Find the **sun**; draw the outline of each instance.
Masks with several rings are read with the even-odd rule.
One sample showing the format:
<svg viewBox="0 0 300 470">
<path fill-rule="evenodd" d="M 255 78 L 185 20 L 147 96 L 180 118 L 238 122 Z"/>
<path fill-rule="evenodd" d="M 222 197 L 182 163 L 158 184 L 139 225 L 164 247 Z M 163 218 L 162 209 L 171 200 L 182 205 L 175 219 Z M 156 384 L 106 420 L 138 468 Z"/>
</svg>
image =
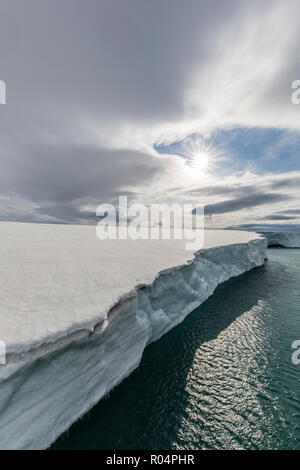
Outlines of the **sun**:
<svg viewBox="0 0 300 470">
<path fill-rule="evenodd" d="M 191 156 L 191 161 L 190 166 L 196 170 L 203 172 L 208 168 L 210 160 L 209 157 L 208 153 L 207 153 L 203 151 L 199 151 L 201 152 L 197 152 Z"/>
<path fill-rule="evenodd" d="M 182 154 L 186 160 L 186 167 L 189 173 L 194 176 L 201 175 L 206 175 L 210 173 L 214 165 L 216 154 L 214 147 L 208 142 L 204 139 L 199 136 L 194 137 L 186 139 L 182 147 Z"/>
</svg>

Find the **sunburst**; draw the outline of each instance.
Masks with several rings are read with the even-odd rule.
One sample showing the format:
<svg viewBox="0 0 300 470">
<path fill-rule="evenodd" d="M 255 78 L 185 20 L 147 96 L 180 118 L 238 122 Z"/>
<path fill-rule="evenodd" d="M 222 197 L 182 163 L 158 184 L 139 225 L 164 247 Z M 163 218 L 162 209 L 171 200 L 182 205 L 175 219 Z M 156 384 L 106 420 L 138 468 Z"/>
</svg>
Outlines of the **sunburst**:
<svg viewBox="0 0 300 470">
<path fill-rule="evenodd" d="M 215 150 L 212 145 L 208 144 L 204 139 L 199 136 L 190 138 L 182 144 L 182 148 L 181 155 L 185 157 L 186 161 L 187 168 L 196 173 L 197 174 L 208 174 L 214 165 L 214 161 L 216 157 Z"/>
</svg>

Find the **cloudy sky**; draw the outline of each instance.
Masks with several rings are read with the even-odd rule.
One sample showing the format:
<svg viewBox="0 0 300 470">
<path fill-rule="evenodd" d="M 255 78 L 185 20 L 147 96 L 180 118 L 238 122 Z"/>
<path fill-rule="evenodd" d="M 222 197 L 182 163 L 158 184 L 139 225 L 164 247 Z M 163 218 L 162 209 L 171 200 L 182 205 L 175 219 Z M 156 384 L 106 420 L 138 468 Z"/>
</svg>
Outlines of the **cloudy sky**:
<svg viewBox="0 0 300 470">
<path fill-rule="evenodd" d="M 292 82 L 300 78 L 300 1 L 254 0 L 250 2 L 230 0 L 0 0 L 0 77 L 7 85 L 7 105 L 0 105 L 0 220 L 69 223 L 92 223 L 95 219 L 95 209 L 98 204 L 114 202 L 120 193 L 135 202 L 192 202 L 206 205 L 207 225 L 218 227 L 279 227 L 300 230 L 300 106 L 292 103 Z"/>
</svg>

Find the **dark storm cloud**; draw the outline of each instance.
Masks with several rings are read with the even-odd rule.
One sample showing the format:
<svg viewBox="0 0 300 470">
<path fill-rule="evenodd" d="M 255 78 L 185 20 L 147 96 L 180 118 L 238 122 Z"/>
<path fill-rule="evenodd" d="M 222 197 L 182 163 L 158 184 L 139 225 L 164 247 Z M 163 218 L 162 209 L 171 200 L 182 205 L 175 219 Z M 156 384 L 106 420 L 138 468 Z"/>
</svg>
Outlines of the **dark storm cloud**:
<svg viewBox="0 0 300 470">
<path fill-rule="evenodd" d="M 42 208 L 27 216 L 31 221 L 38 214 L 50 214 L 66 220 L 83 215 L 74 202 L 78 200 L 102 202 L 102 198 L 113 198 L 125 188 L 131 187 L 134 193 L 137 186 L 154 178 L 157 173 L 165 171 L 162 161 L 148 154 L 119 145 L 113 150 L 120 126 L 180 119 L 182 114 L 182 91 L 189 75 L 189 69 L 198 61 L 204 59 L 209 47 L 208 37 L 211 23 L 217 25 L 230 18 L 229 10 L 215 1 L 215 8 L 192 0 L 188 6 L 179 1 L 126 2 L 118 0 L 113 2 L 97 0 L 67 0 L 63 1 L 29 0 L 25 2 L 11 0 L 2 2 L 0 21 L 0 46 L 1 78 L 7 82 L 7 106 L 0 109 L 0 196 L 17 196 L 25 206 L 27 198 Z M 108 143 L 107 147 L 96 143 L 81 144 L 89 139 L 81 123 L 92 121 L 97 131 Z M 15 207 L 11 217 L 23 220 L 23 208 Z M 228 6 L 238 5 L 236 1 L 230 1 Z M 2 210 L 2 218 L 9 217 Z M 199 43 L 200 31 L 203 40 Z"/>
<path fill-rule="evenodd" d="M 142 152 L 134 151 L 116 151 L 109 149 L 82 146 L 46 146 L 30 149 L 26 158 L 19 158 L 17 165 L 18 170 L 11 179 L 20 194 L 32 200 L 60 202 L 69 202 L 83 197 L 94 198 L 113 195 L 123 190 L 125 185 L 135 186 L 153 177 L 157 172 L 161 171 L 161 166 L 157 160 L 149 155 L 145 156 Z M 6 161 L 6 168 L 9 168 L 10 161 Z"/>
<path fill-rule="evenodd" d="M 215 185 L 205 186 L 198 188 L 185 191 L 183 193 L 192 197 L 199 197 L 220 196 L 229 195 L 229 194 L 238 196 L 247 194 L 256 193 L 256 185 L 230 185 L 232 186 L 218 184 L 220 185 Z"/>
<path fill-rule="evenodd" d="M 182 107 L 182 90 L 189 76 L 189 70 L 199 62 L 206 59 L 213 45 L 210 39 L 212 35 L 211 26 L 217 28 L 236 15 L 236 10 L 242 9 L 237 1 L 229 0 L 226 5 L 214 0 L 209 3 L 196 0 L 190 0 L 188 4 L 175 0 L 130 1 L 84 0 L 28 0 L 24 2 L 9 0 L 2 9 L 0 23 L 0 41 L 1 71 L 10 91 L 10 102 L 21 100 L 36 108 L 43 108 L 43 104 L 49 106 L 48 111 L 66 107 L 110 120 L 127 119 L 152 121 L 163 117 L 172 118 L 181 117 Z"/>
<path fill-rule="evenodd" d="M 61 222 L 73 224 L 80 223 L 87 223 L 85 224 L 94 223 L 100 220 L 97 218 L 95 212 L 81 211 L 77 208 L 69 204 L 54 204 L 50 206 L 41 207 L 36 210 L 36 214 L 52 218 L 57 222 Z"/>
<path fill-rule="evenodd" d="M 298 175 L 297 177 L 289 178 L 281 177 L 283 178 L 277 179 L 270 185 L 273 189 L 275 189 L 287 188 L 294 189 L 294 188 L 299 189 L 300 187 L 300 178 Z"/>
<path fill-rule="evenodd" d="M 258 232 L 269 231 L 279 231 L 296 232 L 300 232 L 300 224 L 266 224 L 262 223 L 262 224 L 257 223 L 255 224 L 244 224 L 233 226 L 228 226 L 227 229 L 231 230 L 233 229 L 240 230 L 249 230 Z"/>
<path fill-rule="evenodd" d="M 277 215 L 272 215 L 264 217 L 264 220 L 272 220 L 276 221 L 285 220 L 293 220 L 296 218 L 292 216 L 281 215 L 279 214 Z"/>
<path fill-rule="evenodd" d="M 300 209 L 289 209 L 285 211 L 285 214 L 298 215 L 300 215 Z"/>
<path fill-rule="evenodd" d="M 205 205 L 205 215 L 222 214 L 240 211 L 244 209 L 251 208 L 268 204 L 287 200 L 291 198 L 290 196 L 281 194 L 271 193 L 265 194 L 261 193 L 257 193 L 235 199 L 226 200 L 212 204 Z"/>
<path fill-rule="evenodd" d="M 62 221 L 77 223 L 81 221 L 85 223 L 96 219 L 93 215 L 80 209 L 81 204 L 94 207 L 103 202 L 116 202 L 118 195 L 127 195 L 129 200 L 138 195 L 138 191 L 126 191 L 127 186 L 136 187 L 154 178 L 156 174 L 161 173 L 163 166 L 155 157 L 136 151 L 122 151 L 84 146 L 45 146 L 39 147 L 31 147 L 24 159 L 24 154 L 14 158 L 3 158 L 0 174 L 0 195 L 10 191 L 14 191 L 25 200 L 34 202 L 38 201 L 41 207 L 35 210 L 31 218 L 38 219 L 37 215 L 46 215 Z M 11 218 L 20 219 L 15 213 Z"/>
<path fill-rule="evenodd" d="M 226 200 L 219 202 L 215 204 L 207 205 L 209 211 L 216 209 L 222 211 L 224 207 L 228 213 L 227 208 L 230 208 L 230 212 L 240 210 L 239 208 L 249 207 L 266 204 L 272 202 L 283 200 L 293 199 L 294 197 L 299 199 L 300 191 L 294 191 L 300 189 L 300 175 L 294 175 L 290 173 L 288 177 L 284 175 L 267 175 L 266 177 L 246 179 L 242 179 L 241 184 L 233 183 L 224 185 L 221 183 L 214 185 L 205 185 L 201 187 L 183 191 L 183 194 L 187 195 L 193 198 L 199 197 L 204 204 L 208 197 L 214 196 L 222 198 L 227 196 Z M 300 209 L 284 209 L 285 215 L 296 214 L 300 214 Z M 232 197 L 228 200 L 228 195 Z M 279 192 L 274 192 L 275 189 Z"/>
</svg>

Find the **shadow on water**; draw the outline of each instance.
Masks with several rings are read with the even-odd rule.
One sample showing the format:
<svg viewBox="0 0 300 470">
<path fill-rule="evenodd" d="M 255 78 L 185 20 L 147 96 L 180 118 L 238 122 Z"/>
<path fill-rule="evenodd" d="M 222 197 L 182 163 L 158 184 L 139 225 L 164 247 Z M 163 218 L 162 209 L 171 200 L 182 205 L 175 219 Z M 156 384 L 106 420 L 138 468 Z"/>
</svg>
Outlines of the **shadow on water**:
<svg viewBox="0 0 300 470">
<path fill-rule="evenodd" d="M 230 345 L 230 337 L 225 340 L 229 342 L 218 358 L 208 346 L 240 318 L 259 304 L 267 302 L 271 292 L 282 289 L 282 278 L 277 271 L 276 262 L 271 269 L 266 265 L 229 281 L 218 287 L 213 296 L 186 318 L 184 322 L 159 340 L 146 348 L 139 368 L 135 371 L 84 417 L 72 426 L 70 430 L 57 440 L 51 449 L 106 449 L 110 450 L 139 449 L 210 448 L 205 439 L 208 432 L 211 419 L 220 407 L 220 403 L 202 391 L 209 388 L 216 370 L 224 369 L 226 375 L 226 347 Z M 201 383 L 202 378 L 196 372 L 197 363 L 204 367 L 207 383 Z M 210 446 L 218 448 L 222 447 L 220 435 Z M 226 400 L 230 401 L 235 389 L 234 381 L 230 389 Z M 192 441 L 185 434 L 186 427 L 192 430 Z M 286 283 L 291 282 L 287 274 L 284 278 Z M 199 401 L 204 411 L 199 410 Z M 222 388 L 217 393 L 222 396 Z M 222 360 L 225 350 L 225 362 Z M 223 414 L 220 410 L 220 422 Z M 233 373 L 238 375 L 239 371 Z"/>
</svg>

